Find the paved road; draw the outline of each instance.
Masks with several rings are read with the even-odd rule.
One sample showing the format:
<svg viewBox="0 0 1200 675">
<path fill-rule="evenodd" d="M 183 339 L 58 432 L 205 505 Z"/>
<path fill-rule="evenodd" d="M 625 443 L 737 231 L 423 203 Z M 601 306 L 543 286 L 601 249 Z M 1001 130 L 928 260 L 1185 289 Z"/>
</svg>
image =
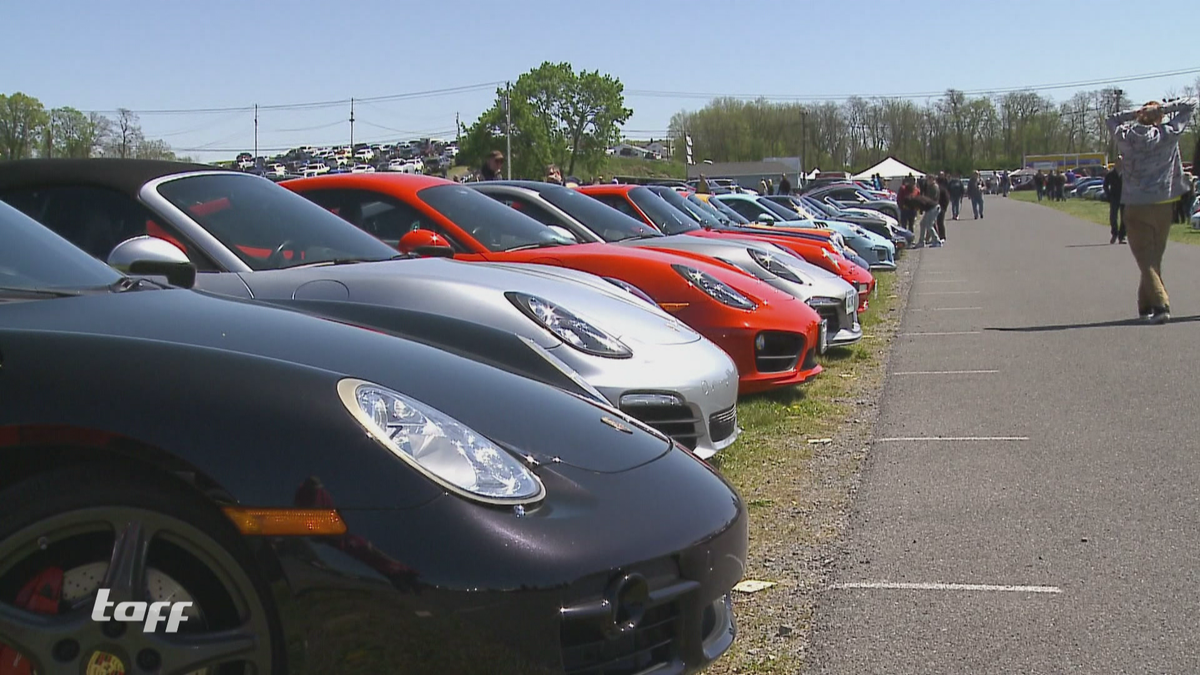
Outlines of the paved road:
<svg viewBox="0 0 1200 675">
<path fill-rule="evenodd" d="M 821 595 L 810 672 L 823 674 L 902 673 L 1200 673 L 1200 247 L 1171 243 L 1163 265 L 1176 319 L 1165 327 L 1135 324 L 1137 270 L 1127 246 L 1109 245 L 1107 229 L 1042 207 L 991 197 L 985 220 L 948 222 L 949 246 L 920 252 L 906 316 L 890 363 L 878 429 L 848 535 L 848 549 L 833 577 L 836 584 L 961 584 L 1039 588 L 986 590 L 865 588 L 832 588 Z M 929 436 L 964 438 L 998 437 L 1027 440 L 902 440 Z"/>
</svg>

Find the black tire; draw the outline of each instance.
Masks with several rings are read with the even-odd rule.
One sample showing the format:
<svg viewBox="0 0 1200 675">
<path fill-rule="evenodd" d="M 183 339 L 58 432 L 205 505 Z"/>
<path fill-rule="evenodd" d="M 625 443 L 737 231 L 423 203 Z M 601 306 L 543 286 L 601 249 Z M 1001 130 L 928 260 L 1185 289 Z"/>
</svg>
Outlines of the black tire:
<svg viewBox="0 0 1200 675">
<path fill-rule="evenodd" d="M 118 638 L 101 632 L 112 627 L 90 621 L 95 592 L 68 607 L 64 599 L 60 604 L 61 619 L 87 613 L 76 632 L 60 633 L 51 642 L 37 637 L 49 631 L 34 631 L 24 644 L 14 637 L 12 644 L 34 661 L 60 669 L 80 659 L 119 657 L 127 669 L 156 670 L 138 661 L 148 649 L 160 658 L 162 672 L 178 672 L 179 663 L 197 663 L 209 673 L 271 675 L 284 672 L 281 628 L 270 592 L 243 537 L 217 507 L 172 475 L 142 469 L 91 463 L 40 473 L 0 491 L 0 643 L 4 643 L 4 605 L 11 609 L 19 589 L 48 567 L 81 569 L 103 563 L 105 578 L 98 581 L 101 586 L 112 586 L 113 566 L 107 563 L 123 551 L 138 551 L 136 581 L 125 586 L 113 585 L 113 600 L 149 600 L 149 587 L 153 573 L 177 583 L 194 598 L 204 628 L 196 629 L 196 622 L 164 641 L 161 623 L 156 633 L 144 633 L 141 627 L 130 623 Z M 191 637 L 212 639 L 229 636 L 227 647 L 243 655 L 226 662 L 215 650 L 207 662 L 189 660 L 200 653 L 176 650 L 168 643 L 187 632 Z M 74 641 L 77 658 L 63 662 L 63 640 Z M 104 545 L 103 525 L 112 525 L 108 547 Z M 19 634 L 20 626 L 9 623 L 10 636 Z"/>
</svg>

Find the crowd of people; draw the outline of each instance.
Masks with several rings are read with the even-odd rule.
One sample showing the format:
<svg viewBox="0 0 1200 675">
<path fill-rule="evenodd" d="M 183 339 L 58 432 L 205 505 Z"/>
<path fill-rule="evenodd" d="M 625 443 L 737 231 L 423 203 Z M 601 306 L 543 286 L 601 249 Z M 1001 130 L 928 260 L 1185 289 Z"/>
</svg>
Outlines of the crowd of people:
<svg viewBox="0 0 1200 675">
<path fill-rule="evenodd" d="M 918 232 L 917 240 L 913 247 L 918 249 L 928 244 L 931 248 L 944 247 L 947 238 L 945 222 L 948 212 L 952 220 L 959 220 L 964 197 L 970 201 L 974 220 L 984 218 L 984 206 L 983 197 L 988 188 L 980 172 L 976 172 L 968 178 L 943 171 L 935 176 L 924 176 L 917 178 L 911 175 L 904 178 L 897 193 L 897 202 L 901 216 L 901 226 Z M 917 215 L 921 215 L 921 221 L 917 223 Z"/>
<path fill-rule="evenodd" d="M 1068 183 L 1073 183 L 1075 178 L 1071 169 L 1064 173 L 1055 169 L 1048 173 L 1044 173 L 1040 168 L 1032 178 L 1039 203 L 1045 198 L 1054 201 L 1066 201 L 1065 190 Z"/>
</svg>

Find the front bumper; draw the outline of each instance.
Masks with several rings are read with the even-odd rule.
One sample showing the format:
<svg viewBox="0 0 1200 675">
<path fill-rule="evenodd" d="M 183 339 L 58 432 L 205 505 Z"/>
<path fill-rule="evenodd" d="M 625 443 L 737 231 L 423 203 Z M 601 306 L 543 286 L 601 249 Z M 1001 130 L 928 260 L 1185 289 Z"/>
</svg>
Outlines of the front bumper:
<svg viewBox="0 0 1200 675">
<path fill-rule="evenodd" d="M 828 331 L 828 346 L 833 347 L 844 347 L 856 343 L 862 339 L 863 334 L 857 311 L 848 311 L 845 305 L 845 301 L 832 298 L 815 297 L 808 302 L 827 323 Z"/>
<path fill-rule="evenodd" d="M 352 675 L 391 672 L 470 675 L 636 673 L 694 673 L 706 667 L 732 644 L 736 629 L 728 598 L 733 585 L 744 575 L 749 522 L 743 504 L 732 488 L 709 490 L 721 479 L 695 458 L 679 450 L 637 470 L 603 475 L 560 465 L 539 471 L 547 485 L 548 501 L 518 514 L 512 509 L 482 507 L 448 495 L 411 510 L 343 510 L 349 533 L 339 538 L 277 539 L 269 543 L 278 562 L 274 581 L 291 673 Z M 681 500 L 663 481 L 687 490 L 691 499 Z"/>
<path fill-rule="evenodd" d="M 607 359 L 588 355 L 563 345 L 551 351 L 574 369 L 590 384 L 602 393 L 612 405 L 666 434 L 703 458 L 709 458 L 735 441 L 739 433 L 736 416 L 736 402 L 738 391 L 738 368 L 728 355 L 716 345 L 703 338 L 686 344 L 646 345 L 627 339 L 635 358 L 627 359 Z"/>
</svg>

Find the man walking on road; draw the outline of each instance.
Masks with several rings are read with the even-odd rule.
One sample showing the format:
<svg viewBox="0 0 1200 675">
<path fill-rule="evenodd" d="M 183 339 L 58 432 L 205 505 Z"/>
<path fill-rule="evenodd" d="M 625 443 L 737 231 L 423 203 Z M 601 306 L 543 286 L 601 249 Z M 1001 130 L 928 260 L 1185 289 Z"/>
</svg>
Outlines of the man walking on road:
<svg viewBox="0 0 1200 675">
<path fill-rule="evenodd" d="M 939 213 L 937 219 L 937 225 L 938 237 L 944 245 L 946 239 L 945 220 L 946 214 L 949 209 L 950 201 L 949 182 L 945 172 L 940 172 L 936 180 L 936 185 L 938 192 Z"/>
<path fill-rule="evenodd" d="M 1037 199 L 1040 203 L 1043 199 L 1046 185 L 1046 177 L 1039 168 L 1033 179 L 1033 180 L 1037 194 Z"/>
<path fill-rule="evenodd" d="M 1126 206 L 1129 245 L 1141 272 L 1138 299 L 1139 316 L 1153 323 L 1163 324 L 1170 319 L 1169 298 L 1161 278 L 1161 264 L 1171 224 L 1171 216 L 1176 202 L 1186 191 L 1179 144 L 1179 140 L 1197 106 L 1196 98 L 1186 98 L 1163 104 L 1153 100 L 1137 110 L 1114 114 L 1106 120 L 1109 131 L 1115 138 L 1122 161 L 1122 201 Z"/>
<path fill-rule="evenodd" d="M 949 181 L 948 187 L 951 201 L 952 215 L 952 220 L 958 220 L 960 215 L 961 203 L 964 195 L 965 189 L 961 175 L 955 174 L 953 178 Z"/>
<path fill-rule="evenodd" d="M 974 219 L 979 219 L 983 218 L 983 189 L 981 173 L 977 170 L 968 183 L 967 192 L 968 197 L 971 201 Z"/>
<path fill-rule="evenodd" d="M 1103 186 L 1105 197 L 1110 207 L 1110 231 L 1111 235 L 1110 244 L 1121 243 L 1126 244 L 1126 229 L 1123 206 L 1121 201 L 1122 180 L 1120 174 L 1121 158 L 1119 155 L 1111 170 L 1105 175 Z"/>
</svg>

